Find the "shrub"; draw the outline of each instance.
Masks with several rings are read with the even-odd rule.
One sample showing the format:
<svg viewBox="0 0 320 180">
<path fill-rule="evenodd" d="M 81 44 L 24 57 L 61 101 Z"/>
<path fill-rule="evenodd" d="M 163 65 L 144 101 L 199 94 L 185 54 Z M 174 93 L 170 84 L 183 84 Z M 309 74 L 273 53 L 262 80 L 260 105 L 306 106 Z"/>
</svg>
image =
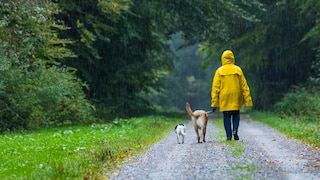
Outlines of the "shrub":
<svg viewBox="0 0 320 180">
<path fill-rule="evenodd" d="M 6 71 L 0 71 L 1 77 L 0 90 L 1 112 L 0 110 L 1 126 L 1 131 L 19 129 L 33 129 L 41 127 L 49 127 L 66 124 L 81 124 L 94 121 L 92 114 L 93 107 L 85 97 L 83 90 L 84 85 L 79 79 L 78 80 L 70 69 L 71 68 L 54 66 L 47 67 L 42 63 L 36 63 L 27 69 L 23 69 L 13 66 Z"/>
<path fill-rule="evenodd" d="M 311 92 L 302 87 L 296 87 L 290 92 L 284 95 L 283 99 L 279 102 L 274 105 L 274 111 L 283 116 L 306 117 L 304 118 L 311 119 L 319 118 L 320 98 L 319 92 L 315 91 Z"/>
<path fill-rule="evenodd" d="M 3 131 L 19 129 L 30 129 L 67 124 L 75 124 L 89 122 L 94 120 L 91 113 L 93 107 L 85 98 L 83 90 L 85 86 L 75 75 L 74 70 L 68 67 L 64 67 L 59 64 L 58 60 L 77 56 L 66 46 L 72 42 L 67 39 L 61 39 L 58 35 L 57 31 L 67 29 L 62 22 L 57 22 L 54 17 L 59 11 L 57 4 L 46 1 L 20 0 L 14 1 L 7 1 L 1 4 L 0 13 L 0 101 L 0 132 Z"/>
</svg>

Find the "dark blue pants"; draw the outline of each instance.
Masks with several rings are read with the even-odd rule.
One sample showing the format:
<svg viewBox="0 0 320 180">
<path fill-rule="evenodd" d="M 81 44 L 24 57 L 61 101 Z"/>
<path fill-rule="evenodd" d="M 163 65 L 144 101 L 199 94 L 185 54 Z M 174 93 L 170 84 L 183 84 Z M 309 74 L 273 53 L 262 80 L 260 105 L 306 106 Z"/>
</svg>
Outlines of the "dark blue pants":
<svg viewBox="0 0 320 180">
<path fill-rule="evenodd" d="M 240 120 L 240 111 L 238 110 L 236 111 L 224 111 L 223 113 L 224 121 L 224 125 L 228 141 L 229 140 L 231 140 L 232 136 L 232 134 L 237 134 Z M 232 121 L 232 125 L 231 127 L 231 123 Z"/>
</svg>

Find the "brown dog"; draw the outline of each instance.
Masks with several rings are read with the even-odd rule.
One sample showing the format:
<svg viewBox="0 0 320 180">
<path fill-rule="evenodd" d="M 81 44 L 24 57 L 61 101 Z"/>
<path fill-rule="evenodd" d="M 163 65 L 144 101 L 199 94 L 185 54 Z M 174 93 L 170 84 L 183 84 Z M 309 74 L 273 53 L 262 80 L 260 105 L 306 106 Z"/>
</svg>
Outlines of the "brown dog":
<svg viewBox="0 0 320 180">
<path fill-rule="evenodd" d="M 205 142 L 206 128 L 208 120 L 208 115 L 206 111 L 202 110 L 197 110 L 193 112 L 191 108 L 189 103 L 187 101 L 186 104 L 186 110 L 189 115 L 189 117 L 190 115 L 194 126 L 195 131 L 197 135 L 198 143 L 200 143 Z M 201 133 L 199 136 L 199 131 L 201 131 Z"/>
</svg>

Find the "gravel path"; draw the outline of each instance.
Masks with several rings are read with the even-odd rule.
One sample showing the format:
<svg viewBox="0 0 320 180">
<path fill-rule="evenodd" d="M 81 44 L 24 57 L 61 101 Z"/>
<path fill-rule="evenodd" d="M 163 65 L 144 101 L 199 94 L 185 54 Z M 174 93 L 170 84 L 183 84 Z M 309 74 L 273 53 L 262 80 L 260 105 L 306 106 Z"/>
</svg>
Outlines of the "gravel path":
<svg viewBox="0 0 320 180">
<path fill-rule="evenodd" d="M 190 121 L 186 122 L 187 130 L 187 136 L 184 144 L 177 144 L 176 136 L 173 131 L 166 137 L 151 147 L 142 155 L 128 159 L 124 166 L 119 170 L 111 174 L 108 178 L 116 180 L 150 180 L 191 180 L 222 179 L 227 180 L 250 179 L 266 179 L 275 180 L 279 179 L 300 180 L 320 179 L 320 152 L 314 148 L 305 145 L 299 141 L 285 137 L 285 136 L 273 129 L 260 123 L 254 121 L 248 116 L 242 115 L 239 130 L 240 141 L 226 142 L 224 130 L 217 128 L 214 122 L 215 118 L 211 117 L 208 124 L 207 131 L 206 143 L 198 144 L 194 130 Z"/>
</svg>

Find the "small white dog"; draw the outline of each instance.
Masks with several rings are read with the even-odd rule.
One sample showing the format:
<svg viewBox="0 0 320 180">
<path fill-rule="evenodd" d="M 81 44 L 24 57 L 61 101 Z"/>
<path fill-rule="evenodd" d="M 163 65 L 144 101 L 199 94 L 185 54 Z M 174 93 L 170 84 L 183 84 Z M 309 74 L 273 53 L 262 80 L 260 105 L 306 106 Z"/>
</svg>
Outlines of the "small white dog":
<svg viewBox="0 0 320 180">
<path fill-rule="evenodd" d="M 175 127 L 174 131 L 175 131 L 177 138 L 177 143 L 180 144 L 180 138 L 181 136 L 182 144 L 184 143 L 184 139 L 186 135 L 186 128 L 184 124 L 177 124 Z"/>
</svg>

